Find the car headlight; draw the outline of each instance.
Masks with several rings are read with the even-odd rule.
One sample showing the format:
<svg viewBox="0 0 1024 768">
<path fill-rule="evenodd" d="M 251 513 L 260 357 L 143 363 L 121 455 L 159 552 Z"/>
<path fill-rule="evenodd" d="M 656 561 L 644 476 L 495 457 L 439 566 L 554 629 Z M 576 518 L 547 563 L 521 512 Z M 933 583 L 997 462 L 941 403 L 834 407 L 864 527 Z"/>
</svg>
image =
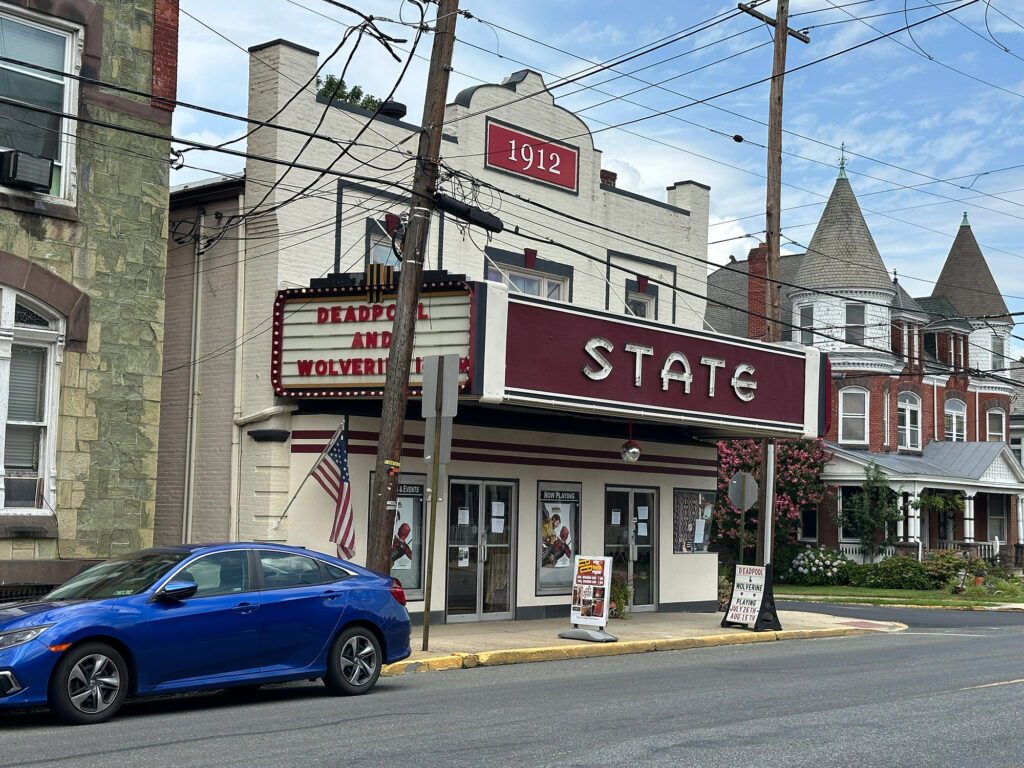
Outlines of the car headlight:
<svg viewBox="0 0 1024 768">
<path fill-rule="evenodd" d="M 43 625 L 0 632 L 0 650 L 6 649 L 21 644 L 28 642 L 36 638 L 44 631 L 52 625 Z"/>
</svg>

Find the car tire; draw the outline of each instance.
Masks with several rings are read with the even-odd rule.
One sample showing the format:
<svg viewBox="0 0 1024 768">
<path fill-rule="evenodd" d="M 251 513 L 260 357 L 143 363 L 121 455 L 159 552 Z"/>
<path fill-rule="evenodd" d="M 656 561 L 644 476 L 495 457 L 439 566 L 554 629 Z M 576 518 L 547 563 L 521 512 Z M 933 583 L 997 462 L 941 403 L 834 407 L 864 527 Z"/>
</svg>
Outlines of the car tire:
<svg viewBox="0 0 1024 768">
<path fill-rule="evenodd" d="M 358 695 L 366 693 L 374 686 L 381 672 L 382 662 L 381 646 L 376 636 L 368 627 L 354 626 L 345 630 L 338 635 L 331 645 L 324 682 L 329 691 L 336 695 Z"/>
<path fill-rule="evenodd" d="M 51 711 L 62 721 L 71 724 L 91 724 L 105 721 L 116 713 L 125 699 L 129 686 L 129 676 L 126 663 L 119 652 L 108 644 L 95 642 L 73 647 L 63 655 L 56 665 L 49 683 L 48 702 Z"/>
</svg>

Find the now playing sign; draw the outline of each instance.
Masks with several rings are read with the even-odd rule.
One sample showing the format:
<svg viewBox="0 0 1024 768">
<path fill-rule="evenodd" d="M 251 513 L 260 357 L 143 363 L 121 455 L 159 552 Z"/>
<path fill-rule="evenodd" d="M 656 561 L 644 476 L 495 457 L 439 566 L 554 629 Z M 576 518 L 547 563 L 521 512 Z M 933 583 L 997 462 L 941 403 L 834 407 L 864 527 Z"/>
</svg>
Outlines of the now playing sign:
<svg viewBox="0 0 1024 768">
<path fill-rule="evenodd" d="M 758 566 L 737 564 L 735 570 L 733 590 L 726 614 L 721 623 L 721 627 L 738 626 L 758 631 L 781 630 L 781 626 L 778 620 L 772 589 L 772 566 Z"/>
</svg>

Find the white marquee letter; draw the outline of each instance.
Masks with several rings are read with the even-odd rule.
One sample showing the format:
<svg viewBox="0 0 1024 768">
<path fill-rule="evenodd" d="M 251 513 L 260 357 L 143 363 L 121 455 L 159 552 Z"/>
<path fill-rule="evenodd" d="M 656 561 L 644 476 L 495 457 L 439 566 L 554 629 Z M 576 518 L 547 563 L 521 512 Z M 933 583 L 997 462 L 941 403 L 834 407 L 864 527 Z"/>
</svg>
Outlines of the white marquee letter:
<svg viewBox="0 0 1024 768">
<path fill-rule="evenodd" d="M 709 367 L 709 382 L 708 393 L 709 397 L 715 397 L 716 373 L 716 368 L 720 368 L 724 367 L 725 363 L 723 359 L 705 356 L 701 358 L 700 363 Z"/>
<path fill-rule="evenodd" d="M 733 390 L 737 397 L 746 402 L 752 401 L 755 396 L 754 390 L 758 387 L 756 381 L 740 380 L 740 375 L 753 375 L 755 371 L 754 367 L 745 363 L 740 363 L 736 368 L 731 383 Z"/>
<path fill-rule="evenodd" d="M 643 356 L 648 356 L 653 355 L 653 347 L 639 344 L 627 343 L 624 347 L 625 351 L 635 354 L 635 374 L 634 387 L 641 387 L 642 369 L 642 360 Z"/>
<path fill-rule="evenodd" d="M 583 373 L 589 378 L 596 381 L 606 379 L 612 370 L 612 366 L 599 350 L 603 350 L 607 353 L 611 353 L 614 348 L 610 341 L 601 337 L 592 337 L 585 345 L 584 349 L 600 367 L 598 370 L 594 370 L 588 365 L 583 368 Z"/>
<path fill-rule="evenodd" d="M 670 380 L 683 381 L 684 393 L 689 394 L 692 377 L 689 364 L 687 359 L 683 353 L 676 351 L 669 354 L 666 358 L 662 367 L 661 372 L 662 390 L 668 390 Z M 683 369 L 682 371 L 676 371 L 670 370 L 671 366 L 677 362 L 681 364 Z"/>
</svg>

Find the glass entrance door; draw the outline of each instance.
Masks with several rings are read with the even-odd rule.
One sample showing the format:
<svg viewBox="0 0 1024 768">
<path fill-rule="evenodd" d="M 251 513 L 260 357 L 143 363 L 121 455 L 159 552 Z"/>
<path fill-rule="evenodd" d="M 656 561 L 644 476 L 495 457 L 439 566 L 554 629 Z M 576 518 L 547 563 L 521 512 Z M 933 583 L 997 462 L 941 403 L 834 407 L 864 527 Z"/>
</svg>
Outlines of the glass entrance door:
<svg viewBox="0 0 1024 768">
<path fill-rule="evenodd" d="M 605 510 L 605 534 L 604 555 L 612 558 L 613 580 L 624 579 L 632 586 L 631 611 L 654 611 L 656 603 L 654 576 L 656 572 L 655 555 L 657 508 L 657 493 L 655 489 L 608 487 L 606 491 Z"/>
<path fill-rule="evenodd" d="M 475 481 L 452 481 L 450 485 L 448 511 L 447 580 L 446 614 L 449 622 L 513 618 L 512 576 L 514 515 L 514 486 L 510 483 Z"/>
</svg>

